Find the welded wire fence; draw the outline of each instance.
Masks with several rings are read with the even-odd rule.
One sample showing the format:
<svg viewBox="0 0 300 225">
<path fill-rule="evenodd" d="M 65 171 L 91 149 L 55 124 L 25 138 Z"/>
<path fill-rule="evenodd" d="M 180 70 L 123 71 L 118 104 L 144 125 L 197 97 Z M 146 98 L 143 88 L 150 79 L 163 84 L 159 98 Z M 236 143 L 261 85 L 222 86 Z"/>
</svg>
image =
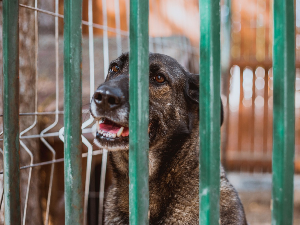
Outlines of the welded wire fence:
<svg viewBox="0 0 300 225">
<path fill-rule="evenodd" d="M 60 169 L 59 165 L 65 160 L 61 152 L 60 144 L 64 142 L 64 132 L 63 115 L 65 114 L 63 102 L 63 24 L 64 14 L 61 10 L 63 2 L 58 0 L 53 0 L 52 10 L 41 8 L 41 1 L 35 0 L 33 5 L 22 2 L 19 6 L 19 13 L 34 14 L 34 25 L 29 32 L 34 32 L 34 44 L 32 48 L 35 58 L 33 68 L 35 72 L 34 77 L 35 82 L 31 84 L 30 88 L 34 89 L 34 110 L 23 111 L 19 113 L 20 118 L 27 118 L 34 121 L 29 126 L 20 131 L 20 151 L 29 155 L 29 161 L 21 162 L 20 172 L 28 174 L 26 182 L 21 182 L 21 189 L 25 191 L 25 195 L 21 197 L 22 224 L 29 224 L 27 205 L 32 198 L 43 198 L 43 218 L 44 224 L 56 224 L 60 221 L 54 217 L 61 217 L 54 209 L 59 202 L 56 192 L 60 191 L 57 177 Z M 102 24 L 94 22 L 95 15 L 93 15 L 95 5 L 92 0 L 83 1 L 83 7 L 87 8 L 83 16 L 88 18 L 82 20 L 83 31 L 83 54 L 82 58 L 83 86 L 82 136 L 83 149 L 82 158 L 87 160 L 83 162 L 85 175 L 84 186 L 84 199 L 83 218 L 84 224 L 102 224 L 105 183 L 107 160 L 107 150 L 98 149 L 93 143 L 93 136 L 95 132 L 95 120 L 89 115 L 88 104 L 97 86 L 104 81 L 108 69 L 109 61 L 115 58 L 123 52 L 128 51 L 129 33 L 129 1 L 114 0 L 115 18 L 115 26 L 108 26 L 108 8 L 106 0 L 102 1 L 101 9 Z M 163 38 L 159 37 L 150 39 L 150 51 L 164 53 L 180 57 L 179 61 L 187 66 L 193 58 L 198 58 L 198 49 L 191 46 L 187 38 L 179 37 Z M 44 183 L 45 191 L 44 196 L 37 196 L 32 191 L 32 183 L 43 182 L 32 178 L 32 170 L 38 168 L 46 175 Z M 28 141 L 35 141 L 39 143 L 40 152 L 37 154 L 46 155 L 41 161 L 37 161 L 36 151 L 27 146 Z M 41 16 L 44 16 L 44 20 L 52 20 L 52 26 L 45 32 L 40 30 Z M 1 185 L 1 213 L 0 219 L 3 223 L 4 216 L 3 196 L 5 196 Z M 96 204 L 98 211 L 95 215 L 88 214 L 92 204 Z M 1 128 L 0 137 L 0 142 L 3 142 L 3 132 Z M 91 178 L 93 183 L 97 183 L 96 187 L 91 188 Z M 118 11 L 125 11 L 125 29 L 124 27 L 124 15 Z M 155 7 L 156 2 L 152 0 L 151 7 Z M 126 4 L 125 10 L 119 7 L 122 2 L 121 7 Z M 92 177 L 94 172 L 99 177 Z M 101 172 L 95 172 L 95 167 Z M 155 10 L 154 14 L 161 14 Z M 27 21 L 20 21 L 21 25 Z M 2 167 L 0 173 L 3 175 Z M 18 13 L 14 13 L 16 18 Z M 36 132 L 28 132 L 32 130 Z"/>
</svg>

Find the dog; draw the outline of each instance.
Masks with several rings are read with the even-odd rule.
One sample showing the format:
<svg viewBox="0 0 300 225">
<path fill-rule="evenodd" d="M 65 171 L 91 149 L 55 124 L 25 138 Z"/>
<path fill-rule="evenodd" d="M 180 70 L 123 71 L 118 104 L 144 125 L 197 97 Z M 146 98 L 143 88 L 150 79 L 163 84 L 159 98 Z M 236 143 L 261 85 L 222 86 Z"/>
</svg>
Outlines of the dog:
<svg viewBox="0 0 300 225">
<path fill-rule="evenodd" d="M 149 58 L 149 187 L 149 224 L 184 224 L 188 225 L 199 224 L 199 100 L 199 75 L 190 73 L 174 59 L 166 55 L 150 53 Z M 129 134 L 129 53 L 125 53 L 110 63 L 108 75 L 104 83 L 99 86 L 91 101 L 90 110 L 91 114 L 97 121 L 97 130 L 95 144 L 100 147 L 108 150 L 108 159 L 111 166 L 113 177 L 112 185 L 109 190 L 106 198 L 104 216 L 104 224 L 129 224 L 129 179 L 128 174 Z M 244 210 L 236 190 L 229 182 L 221 165 L 220 178 L 220 220 L 222 225 L 247 225 Z M 223 110 L 221 110 L 221 123 L 223 119 Z"/>
</svg>

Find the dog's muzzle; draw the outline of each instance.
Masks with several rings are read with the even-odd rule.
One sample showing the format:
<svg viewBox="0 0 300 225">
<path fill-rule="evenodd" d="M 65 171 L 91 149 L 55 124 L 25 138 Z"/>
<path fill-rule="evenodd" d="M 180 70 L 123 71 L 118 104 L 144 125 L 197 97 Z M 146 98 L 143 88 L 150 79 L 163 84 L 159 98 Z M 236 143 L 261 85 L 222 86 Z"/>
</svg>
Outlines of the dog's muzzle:
<svg viewBox="0 0 300 225">
<path fill-rule="evenodd" d="M 126 99 L 122 91 L 119 87 L 115 87 L 105 83 L 100 86 L 94 94 L 92 99 L 91 106 L 90 110 L 96 121 L 96 125 L 97 129 L 96 135 L 95 144 L 102 148 L 106 148 L 108 150 L 116 150 L 127 149 L 129 132 L 128 123 L 128 110 L 126 106 Z"/>
<path fill-rule="evenodd" d="M 118 107 L 121 106 L 122 94 L 122 93 L 119 88 L 112 87 L 106 86 L 108 85 L 103 85 L 96 91 L 93 97 L 93 99 L 98 109 L 100 114 L 105 114 L 105 112 L 109 112 L 109 111 L 113 110 Z"/>
</svg>

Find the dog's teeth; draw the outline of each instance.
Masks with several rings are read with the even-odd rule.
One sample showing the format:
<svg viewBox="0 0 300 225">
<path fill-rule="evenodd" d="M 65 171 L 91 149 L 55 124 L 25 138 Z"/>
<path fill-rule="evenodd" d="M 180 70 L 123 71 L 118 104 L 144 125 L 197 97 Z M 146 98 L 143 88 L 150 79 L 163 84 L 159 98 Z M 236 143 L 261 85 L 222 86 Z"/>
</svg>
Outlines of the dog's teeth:
<svg viewBox="0 0 300 225">
<path fill-rule="evenodd" d="M 117 135 L 115 136 L 120 137 L 124 129 L 124 127 L 121 127 L 117 133 Z"/>
<path fill-rule="evenodd" d="M 116 138 L 116 134 L 115 133 L 111 135 L 113 136 L 111 137 Z"/>
<path fill-rule="evenodd" d="M 99 121 L 96 121 L 96 129 L 98 132 L 98 134 L 100 129 L 99 128 Z"/>
</svg>

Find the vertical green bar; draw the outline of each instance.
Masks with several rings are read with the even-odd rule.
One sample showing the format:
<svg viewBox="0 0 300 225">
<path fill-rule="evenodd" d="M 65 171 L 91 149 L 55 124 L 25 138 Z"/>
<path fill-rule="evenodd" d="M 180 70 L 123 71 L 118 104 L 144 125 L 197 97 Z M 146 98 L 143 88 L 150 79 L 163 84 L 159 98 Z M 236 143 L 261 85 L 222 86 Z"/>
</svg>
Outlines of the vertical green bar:
<svg viewBox="0 0 300 225">
<path fill-rule="evenodd" d="M 64 144 L 64 150 L 65 196 L 65 225 L 76 225 L 83 224 L 83 197 L 82 174 L 82 159 L 81 155 L 82 149 L 81 136 L 82 112 L 82 70 L 81 72 L 82 32 L 81 24 L 82 16 L 82 0 L 65 0 L 64 3 L 64 105 L 65 109 L 64 118 L 64 135 L 65 139 Z"/>
<path fill-rule="evenodd" d="M 273 102 L 273 158 L 272 162 L 273 176 L 272 209 L 272 225 L 287 225 L 292 224 L 293 218 L 293 187 L 294 165 L 295 137 L 295 62 L 295 31 L 294 0 L 274 0 L 274 32 L 273 55 Z"/>
<path fill-rule="evenodd" d="M 200 18 L 200 89 L 199 103 L 200 121 L 199 127 L 200 143 L 200 167 L 199 198 L 199 224 L 204 225 L 212 225 L 219 224 L 219 202 L 220 170 L 220 0 L 199 0 Z"/>
<path fill-rule="evenodd" d="M 5 223 L 7 225 L 16 225 L 21 224 L 20 197 L 20 182 L 19 159 L 19 21 L 18 23 L 19 15 L 19 0 L 3 0 L 3 63 L 4 85 L 3 101 L 4 109 L 3 115 L 4 125 L 3 129 L 4 133 L 4 193 Z"/>
<path fill-rule="evenodd" d="M 149 202 L 149 187 L 148 180 L 149 176 L 148 165 L 149 138 L 148 134 L 149 112 L 149 52 L 148 48 L 149 44 L 148 29 L 148 24 L 149 4 L 148 0 L 131 0 L 130 4 L 130 82 L 129 84 L 130 88 L 129 96 L 130 102 L 129 133 L 129 142 L 130 146 L 129 153 L 129 178 L 130 182 L 129 187 L 129 205 L 130 213 L 129 217 L 131 225 L 144 225 L 149 224 L 148 218 Z"/>
</svg>

